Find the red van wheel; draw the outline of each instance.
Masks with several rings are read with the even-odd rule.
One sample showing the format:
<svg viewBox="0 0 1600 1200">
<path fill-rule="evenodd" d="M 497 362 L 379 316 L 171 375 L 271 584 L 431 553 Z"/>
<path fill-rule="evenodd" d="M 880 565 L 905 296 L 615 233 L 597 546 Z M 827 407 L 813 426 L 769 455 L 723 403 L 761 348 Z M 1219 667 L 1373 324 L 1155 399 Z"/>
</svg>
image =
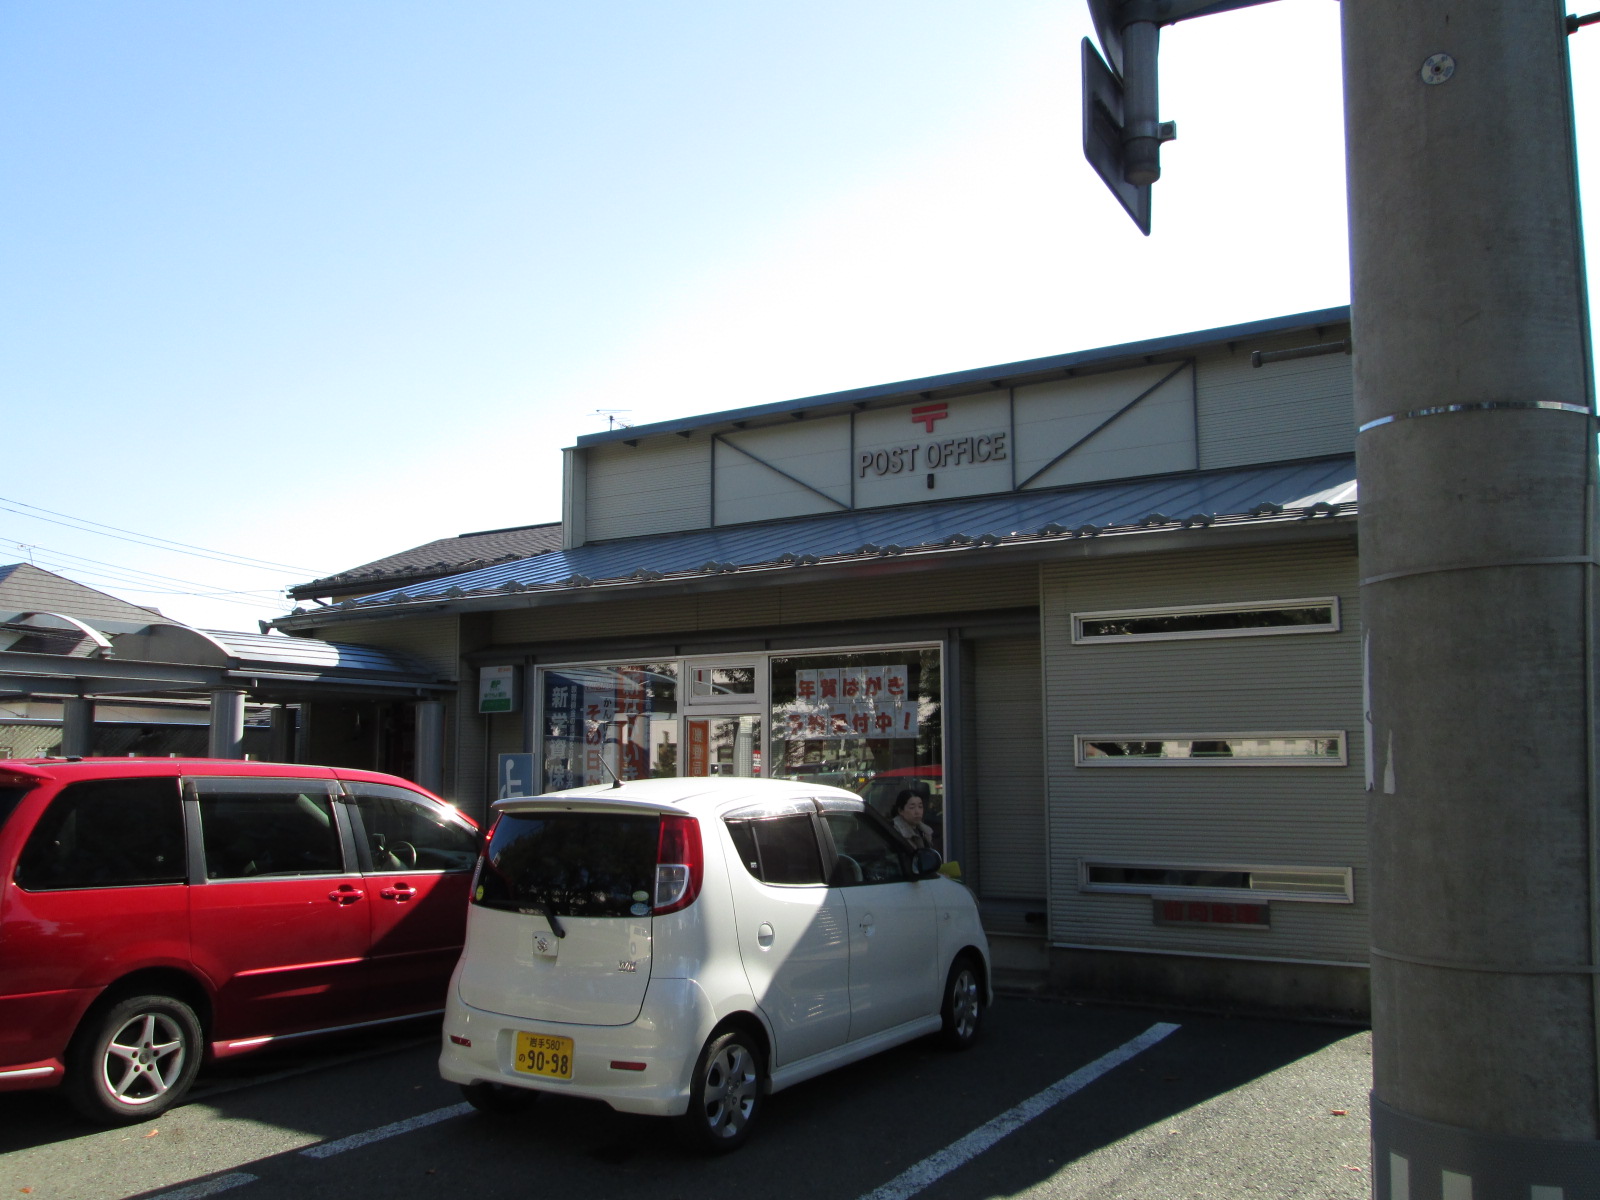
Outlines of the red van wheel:
<svg viewBox="0 0 1600 1200">
<path fill-rule="evenodd" d="M 125 1123 L 146 1120 L 172 1107 L 185 1095 L 199 1067 L 202 1047 L 200 1024 L 193 1010 L 180 1000 L 162 994 L 128 997 L 104 1009 L 91 1012 L 79 1030 L 67 1055 L 66 1092 L 72 1104 L 83 1116 L 104 1123 Z"/>
</svg>

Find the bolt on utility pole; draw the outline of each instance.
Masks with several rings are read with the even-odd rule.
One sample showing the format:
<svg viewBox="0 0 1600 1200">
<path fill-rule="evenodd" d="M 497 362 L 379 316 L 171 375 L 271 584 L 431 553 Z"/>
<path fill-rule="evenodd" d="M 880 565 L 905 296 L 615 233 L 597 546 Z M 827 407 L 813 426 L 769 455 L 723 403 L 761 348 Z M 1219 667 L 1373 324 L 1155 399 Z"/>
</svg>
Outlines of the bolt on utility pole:
<svg viewBox="0 0 1600 1200">
<path fill-rule="evenodd" d="M 1600 850 L 1596 785 L 1596 447 L 1565 15 L 1560 0 L 1342 0 L 1363 628 L 1369 679 L 1374 1195 L 1380 1200 L 1565 1200 L 1600 1195 Z"/>
</svg>

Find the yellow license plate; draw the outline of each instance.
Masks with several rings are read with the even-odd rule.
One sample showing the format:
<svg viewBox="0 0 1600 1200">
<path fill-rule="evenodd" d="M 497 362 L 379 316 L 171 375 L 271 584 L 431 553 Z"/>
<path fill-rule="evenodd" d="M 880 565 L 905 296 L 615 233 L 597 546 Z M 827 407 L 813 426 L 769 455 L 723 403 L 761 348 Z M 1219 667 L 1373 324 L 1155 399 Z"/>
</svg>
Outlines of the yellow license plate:
<svg viewBox="0 0 1600 1200">
<path fill-rule="evenodd" d="M 514 1068 L 520 1072 L 564 1080 L 571 1080 L 574 1048 L 573 1039 L 561 1036 L 541 1035 L 518 1032 Z"/>
</svg>

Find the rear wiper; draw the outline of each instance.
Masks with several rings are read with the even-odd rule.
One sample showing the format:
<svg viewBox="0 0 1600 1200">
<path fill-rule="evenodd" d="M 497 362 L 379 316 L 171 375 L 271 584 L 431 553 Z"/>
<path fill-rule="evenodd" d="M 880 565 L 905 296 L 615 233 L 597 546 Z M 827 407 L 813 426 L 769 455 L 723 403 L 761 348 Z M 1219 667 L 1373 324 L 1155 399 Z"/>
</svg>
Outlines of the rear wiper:
<svg viewBox="0 0 1600 1200">
<path fill-rule="evenodd" d="M 541 906 L 553 933 L 559 938 L 565 939 L 566 933 L 557 916 L 553 893 L 546 891 L 540 897 Z"/>
</svg>

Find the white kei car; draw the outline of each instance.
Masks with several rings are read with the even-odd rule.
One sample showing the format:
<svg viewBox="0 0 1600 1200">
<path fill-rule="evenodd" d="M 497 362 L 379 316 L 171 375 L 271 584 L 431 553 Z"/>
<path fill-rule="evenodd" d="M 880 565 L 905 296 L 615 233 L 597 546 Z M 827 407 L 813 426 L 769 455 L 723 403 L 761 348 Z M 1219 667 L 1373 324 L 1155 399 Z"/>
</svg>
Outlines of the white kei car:
<svg viewBox="0 0 1600 1200">
<path fill-rule="evenodd" d="M 474 879 L 465 943 L 446 1001 L 440 1069 L 480 1109 L 506 1109 L 546 1092 L 600 1099 L 619 1111 L 679 1117 L 694 1140 L 710 1151 L 732 1150 L 748 1137 L 765 1095 L 909 1040 L 934 1033 L 954 1049 L 972 1044 L 992 994 L 988 945 L 967 887 L 938 873 L 938 852 L 913 849 L 855 793 L 819 784 L 718 777 L 655 779 L 501 801 Z"/>
</svg>

